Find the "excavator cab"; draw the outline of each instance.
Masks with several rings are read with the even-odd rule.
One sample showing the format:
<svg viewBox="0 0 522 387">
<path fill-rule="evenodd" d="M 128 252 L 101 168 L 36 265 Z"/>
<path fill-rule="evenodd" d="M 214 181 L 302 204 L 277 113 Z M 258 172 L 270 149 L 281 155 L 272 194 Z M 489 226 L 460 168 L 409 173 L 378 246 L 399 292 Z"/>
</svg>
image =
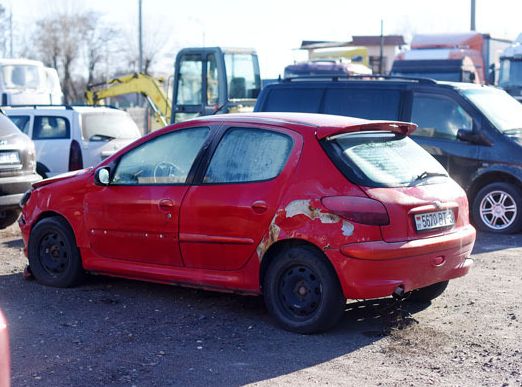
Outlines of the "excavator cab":
<svg viewBox="0 0 522 387">
<path fill-rule="evenodd" d="M 190 48 L 182 49 L 176 56 L 171 123 L 182 121 L 197 116 L 231 112 L 252 111 L 261 87 L 261 81 L 257 55 L 253 49 L 228 49 L 217 47 L 207 47 L 203 48 Z"/>
</svg>

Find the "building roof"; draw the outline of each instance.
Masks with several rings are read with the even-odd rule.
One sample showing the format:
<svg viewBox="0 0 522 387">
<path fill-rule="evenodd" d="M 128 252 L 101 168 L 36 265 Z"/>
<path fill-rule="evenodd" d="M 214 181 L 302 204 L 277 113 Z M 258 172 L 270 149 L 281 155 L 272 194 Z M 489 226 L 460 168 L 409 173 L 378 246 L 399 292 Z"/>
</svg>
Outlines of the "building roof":
<svg viewBox="0 0 522 387">
<path fill-rule="evenodd" d="M 300 49 L 307 49 L 330 48 L 335 47 L 358 46 L 379 46 L 381 43 L 381 35 L 366 35 L 364 36 L 352 36 L 352 41 L 318 41 L 306 40 L 302 41 Z M 401 46 L 406 44 L 403 35 L 383 35 L 383 42 L 385 46 Z"/>
</svg>

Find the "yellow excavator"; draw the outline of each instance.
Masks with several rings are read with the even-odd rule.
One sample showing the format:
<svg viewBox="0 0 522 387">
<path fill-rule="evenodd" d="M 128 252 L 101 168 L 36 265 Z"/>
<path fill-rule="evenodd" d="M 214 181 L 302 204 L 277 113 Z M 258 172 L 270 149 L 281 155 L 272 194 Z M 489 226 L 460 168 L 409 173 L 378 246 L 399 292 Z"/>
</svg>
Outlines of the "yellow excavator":
<svg viewBox="0 0 522 387">
<path fill-rule="evenodd" d="M 144 96 L 154 113 L 154 118 L 162 126 L 169 125 L 172 108 L 169 99 L 164 91 L 160 81 L 148 75 L 140 73 L 133 73 L 135 74 L 126 75 L 100 83 L 88 85 L 85 94 L 85 100 L 87 105 L 98 105 L 106 98 L 129 94 L 140 94 Z"/>
<path fill-rule="evenodd" d="M 168 124 L 185 120 L 196 116 L 234 112 L 252 111 L 261 87 L 261 82 L 258 58 L 255 50 L 242 48 L 200 47 L 182 49 L 176 56 L 173 79 L 173 100 L 172 104 L 164 91 L 160 82 L 151 76 L 139 73 L 127 75 L 97 84 L 88 86 L 85 96 L 87 104 L 99 104 L 104 98 L 127 94 L 137 93 L 145 96 L 154 113 L 156 120 L 163 126 Z"/>
</svg>

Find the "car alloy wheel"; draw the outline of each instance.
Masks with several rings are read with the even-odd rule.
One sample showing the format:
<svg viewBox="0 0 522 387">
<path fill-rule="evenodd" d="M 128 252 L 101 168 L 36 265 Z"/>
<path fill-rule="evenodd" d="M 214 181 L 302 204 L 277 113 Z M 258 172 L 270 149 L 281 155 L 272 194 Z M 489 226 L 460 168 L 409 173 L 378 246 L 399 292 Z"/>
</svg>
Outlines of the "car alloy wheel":
<svg viewBox="0 0 522 387">
<path fill-rule="evenodd" d="M 517 216 L 517 206 L 513 197 L 507 192 L 500 190 L 496 190 L 488 193 L 480 202 L 480 215 L 482 222 L 492 229 L 497 230 L 504 230 L 513 224 Z"/>
</svg>

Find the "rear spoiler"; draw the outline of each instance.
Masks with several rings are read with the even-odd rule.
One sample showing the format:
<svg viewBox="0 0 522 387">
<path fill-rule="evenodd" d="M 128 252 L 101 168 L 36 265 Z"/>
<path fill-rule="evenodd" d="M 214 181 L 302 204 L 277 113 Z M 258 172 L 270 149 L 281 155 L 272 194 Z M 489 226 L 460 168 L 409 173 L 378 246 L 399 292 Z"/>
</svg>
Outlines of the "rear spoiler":
<svg viewBox="0 0 522 387">
<path fill-rule="evenodd" d="M 360 124 L 352 125 L 345 127 L 328 127 L 322 128 L 316 132 L 316 136 L 319 140 L 340 134 L 364 131 L 389 131 L 406 135 L 409 135 L 415 131 L 417 127 L 417 125 L 413 123 L 394 121 L 369 121 L 369 122 Z"/>
</svg>

